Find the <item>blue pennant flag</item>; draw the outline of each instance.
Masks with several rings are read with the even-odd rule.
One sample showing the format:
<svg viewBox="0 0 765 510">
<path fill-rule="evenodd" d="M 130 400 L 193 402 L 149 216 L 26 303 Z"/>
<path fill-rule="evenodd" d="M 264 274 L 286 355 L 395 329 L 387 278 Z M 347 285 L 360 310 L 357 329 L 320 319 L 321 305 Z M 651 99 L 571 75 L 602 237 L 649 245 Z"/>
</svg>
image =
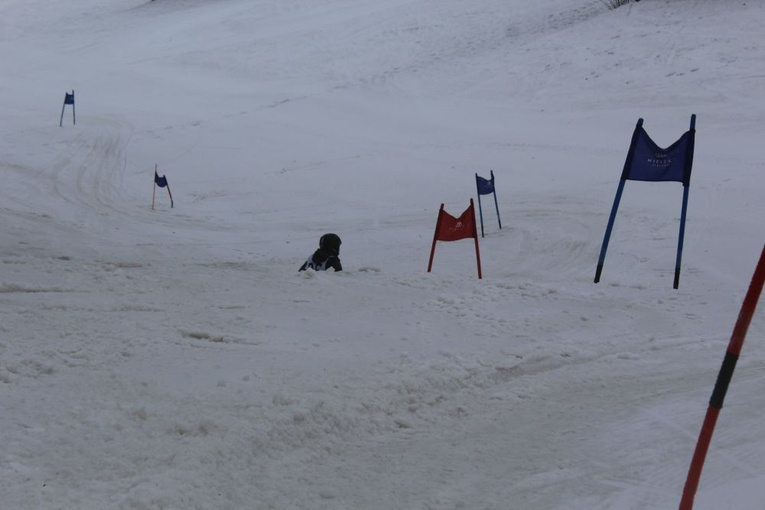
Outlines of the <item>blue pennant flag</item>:
<svg viewBox="0 0 765 510">
<path fill-rule="evenodd" d="M 493 174 L 491 179 L 489 180 L 479 176 L 476 173 L 476 178 L 477 190 L 479 195 L 485 195 L 494 193 L 495 189 L 494 183 L 494 179 Z"/>
<path fill-rule="evenodd" d="M 695 129 L 688 131 L 678 140 L 668 148 L 661 148 L 652 140 L 642 126 L 637 126 L 633 141 L 633 145 L 627 160 L 622 177 L 624 179 L 643 181 L 676 181 L 689 185 L 693 157 Z"/>
<path fill-rule="evenodd" d="M 157 186 L 162 187 L 167 187 L 168 184 L 165 176 L 159 176 L 155 170 L 155 182 Z"/>
</svg>

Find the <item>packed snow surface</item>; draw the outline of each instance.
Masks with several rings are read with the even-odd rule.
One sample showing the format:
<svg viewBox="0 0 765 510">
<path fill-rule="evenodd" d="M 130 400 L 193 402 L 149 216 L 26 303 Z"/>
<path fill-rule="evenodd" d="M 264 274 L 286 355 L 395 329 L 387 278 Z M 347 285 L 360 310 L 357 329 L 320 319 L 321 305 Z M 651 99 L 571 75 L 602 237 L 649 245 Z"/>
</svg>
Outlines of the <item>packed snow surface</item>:
<svg viewBox="0 0 765 510">
<path fill-rule="evenodd" d="M 765 5 L 755 0 L 645 0 L 609 10 L 602 0 L 3 0 L 0 9 L 0 503 L 3 509 L 651 510 L 677 507 L 710 395 L 763 244 L 765 165 Z M 699 510 L 763 510 L 765 485 L 765 315 L 756 312 L 709 449 L 694 505 Z M 639 117 L 652 139 L 665 148 L 686 132 L 695 113 L 697 131 L 679 288 L 672 289 L 683 189 L 679 183 L 627 182 L 599 284 L 592 279 L 632 133 Z M 494 172 L 502 229 L 491 196 L 481 197 L 485 237 L 478 237 L 483 278 L 479 280 L 473 241 L 437 242 L 431 273 L 427 269 L 439 206 L 457 217 L 476 196 L 475 177 Z M 296 271 L 327 231 L 341 235 L 343 272 Z M 174 207 L 165 188 L 154 188 L 154 168 L 170 183 Z M 62 100 L 74 90 L 74 108 Z"/>
</svg>

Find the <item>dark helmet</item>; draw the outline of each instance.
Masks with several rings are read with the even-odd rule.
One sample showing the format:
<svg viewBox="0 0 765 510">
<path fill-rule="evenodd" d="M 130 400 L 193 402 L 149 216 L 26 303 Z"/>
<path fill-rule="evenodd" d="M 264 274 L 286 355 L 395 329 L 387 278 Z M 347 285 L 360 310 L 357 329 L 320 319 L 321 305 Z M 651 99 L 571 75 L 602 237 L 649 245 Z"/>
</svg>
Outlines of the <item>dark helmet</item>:
<svg viewBox="0 0 765 510">
<path fill-rule="evenodd" d="M 320 248 L 330 251 L 336 254 L 339 254 L 340 247 L 341 243 L 341 239 L 336 234 L 332 233 L 327 233 L 321 237 L 319 242 Z"/>
</svg>

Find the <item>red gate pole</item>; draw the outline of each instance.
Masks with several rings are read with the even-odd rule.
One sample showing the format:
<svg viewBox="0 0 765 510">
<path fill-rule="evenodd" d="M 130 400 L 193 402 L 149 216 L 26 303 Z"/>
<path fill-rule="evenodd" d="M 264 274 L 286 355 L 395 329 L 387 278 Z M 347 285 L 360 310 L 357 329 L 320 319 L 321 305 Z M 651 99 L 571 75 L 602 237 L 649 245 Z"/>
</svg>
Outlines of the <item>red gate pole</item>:
<svg viewBox="0 0 765 510">
<path fill-rule="evenodd" d="M 748 329 L 765 281 L 765 247 L 764 247 L 754 273 L 737 320 L 713 391 L 691 463 L 679 508 L 681 510 L 692 510 L 694 499 L 698 486 L 704 462 L 712 437 L 715 425 L 720 411 Z"/>
<path fill-rule="evenodd" d="M 440 207 L 437 219 L 436 227 L 435 228 L 433 241 L 429 259 L 428 268 L 427 272 L 431 272 L 434 255 L 435 250 L 441 223 L 442 220 L 442 216 L 444 208 L 443 202 Z"/>
<path fill-rule="evenodd" d="M 472 212 L 472 219 L 471 217 L 473 231 L 473 235 L 475 246 L 478 277 L 481 280 L 482 278 L 481 261 L 480 256 L 479 245 L 477 233 L 475 217 L 475 211 L 473 199 L 471 197 L 470 202 L 470 208 Z M 479 196 L 479 203 L 480 201 L 480 194 Z"/>
</svg>

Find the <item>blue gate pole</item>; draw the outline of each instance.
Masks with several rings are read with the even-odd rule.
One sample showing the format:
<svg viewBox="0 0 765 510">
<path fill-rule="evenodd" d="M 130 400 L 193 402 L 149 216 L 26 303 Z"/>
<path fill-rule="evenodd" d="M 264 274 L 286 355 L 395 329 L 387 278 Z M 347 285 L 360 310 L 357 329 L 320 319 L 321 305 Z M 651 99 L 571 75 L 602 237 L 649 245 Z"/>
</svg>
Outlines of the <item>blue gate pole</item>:
<svg viewBox="0 0 765 510">
<path fill-rule="evenodd" d="M 476 173 L 475 172 L 476 182 L 477 194 L 479 206 L 479 213 L 481 229 L 481 233 L 482 239 L 484 236 L 484 227 L 481 202 L 480 196 L 481 196 L 478 178 L 478 174 Z"/>
<path fill-rule="evenodd" d="M 679 235 L 678 247 L 673 288 L 678 290 L 681 266 L 682 254 L 684 239 L 685 228 L 687 208 L 689 193 L 690 177 L 689 173 L 684 176 L 683 187 L 684 185 Z M 695 132 L 696 115 L 692 113 L 690 123 L 690 131 Z M 691 143 L 691 154 L 690 158 L 692 161 L 692 154 L 693 146 Z"/>
<path fill-rule="evenodd" d="M 678 248 L 677 252 L 675 272 L 673 288 L 678 290 L 679 283 L 684 236 L 685 230 L 686 215 L 689 193 L 689 186 L 683 186 L 683 198 L 681 215 L 679 235 Z"/>
<path fill-rule="evenodd" d="M 494 197 L 496 211 L 498 220 L 499 228 L 500 229 L 502 228 L 501 223 L 496 192 L 496 186 L 494 182 L 494 179 L 493 170 L 490 171 L 491 175 L 491 180 L 494 185 L 493 193 Z M 479 209 L 480 207 L 480 202 L 479 204 Z"/>
<path fill-rule="evenodd" d="M 597 283 L 599 282 L 608 245 L 619 205 L 625 184 L 626 179 L 620 179 L 614 202 L 612 208 L 601 249 L 600 253 L 595 277 L 594 282 Z"/>
</svg>

